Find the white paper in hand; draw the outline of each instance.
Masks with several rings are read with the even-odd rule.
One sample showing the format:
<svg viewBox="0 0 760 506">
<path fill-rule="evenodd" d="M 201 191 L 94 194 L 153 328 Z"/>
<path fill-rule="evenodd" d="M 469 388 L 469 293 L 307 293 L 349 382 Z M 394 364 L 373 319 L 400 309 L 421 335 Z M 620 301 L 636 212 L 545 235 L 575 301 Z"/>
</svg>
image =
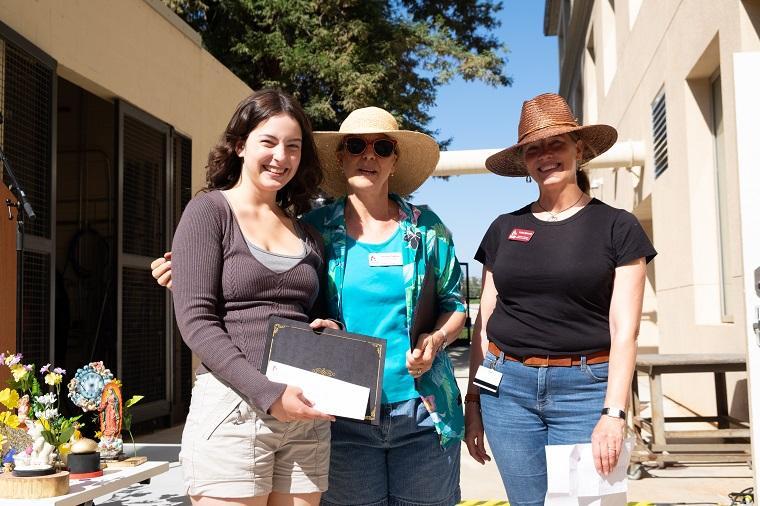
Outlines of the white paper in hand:
<svg viewBox="0 0 760 506">
<path fill-rule="evenodd" d="M 633 439 L 627 439 L 624 443 L 618 463 L 609 475 L 605 476 L 600 475 L 595 468 L 591 444 L 561 445 L 552 445 L 546 446 L 548 488 L 545 505 L 550 506 L 567 506 L 571 505 L 588 506 L 604 505 L 605 506 L 626 505 L 627 479 L 626 473 L 633 444 Z"/>
<path fill-rule="evenodd" d="M 369 388 L 340 380 L 274 361 L 268 361 L 266 375 L 270 380 L 300 387 L 303 391 L 304 396 L 313 403 L 313 408 L 331 415 L 363 420 L 366 413 L 370 392 Z"/>
</svg>

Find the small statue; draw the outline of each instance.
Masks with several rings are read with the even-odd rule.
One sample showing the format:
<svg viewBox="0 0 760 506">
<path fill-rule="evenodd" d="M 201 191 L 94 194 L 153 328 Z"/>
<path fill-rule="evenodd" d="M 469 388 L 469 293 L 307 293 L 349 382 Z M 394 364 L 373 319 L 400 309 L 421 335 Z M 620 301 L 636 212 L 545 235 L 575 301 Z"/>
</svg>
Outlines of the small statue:
<svg viewBox="0 0 760 506">
<path fill-rule="evenodd" d="M 29 397 L 27 393 L 19 399 L 17 409 L 17 416 L 20 424 L 24 424 L 28 419 L 28 415 L 30 407 L 29 406 Z"/>
<path fill-rule="evenodd" d="M 14 461 L 16 469 L 52 467 L 56 455 L 54 446 L 46 442 L 42 434 L 44 429 L 41 423 L 29 420 L 27 420 L 28 435 L 32 438 L 32 445 L 23 452 L 14 455 Z"/>
<path fill-rule="evenodd" d="M 105 458 L 114 458 L 121 453 L 123 445 L 121 434 L 123 415 L 122 394 L 117 383 L 112 381 L 106 384 L 102 392 L 100 404 L 98 407 L 101 432 L 101 437 L 98 446 L 101 455 Z"/>
</svg>

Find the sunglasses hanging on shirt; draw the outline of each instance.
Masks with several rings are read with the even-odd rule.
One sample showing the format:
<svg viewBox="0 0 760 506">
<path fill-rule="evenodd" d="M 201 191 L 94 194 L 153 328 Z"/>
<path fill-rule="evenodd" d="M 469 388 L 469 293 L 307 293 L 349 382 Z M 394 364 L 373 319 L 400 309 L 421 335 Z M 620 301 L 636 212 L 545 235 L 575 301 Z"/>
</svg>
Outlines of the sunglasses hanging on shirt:
<svg viewBox="0 0 760 506">
<path fill-rule="evenodd" d="M 360 156 L 365 152 L 369 144 L 371 144 L 375 154 L 380 157 L 386 158 L 392 155 L 395 151 L 396 141 L 392 139 L 381 138 L 368 143 L 366 140 L 360 137 L 347 137 L 343 142 L 344 147 L 348 153 L 354 156 Z"/>
</svg>

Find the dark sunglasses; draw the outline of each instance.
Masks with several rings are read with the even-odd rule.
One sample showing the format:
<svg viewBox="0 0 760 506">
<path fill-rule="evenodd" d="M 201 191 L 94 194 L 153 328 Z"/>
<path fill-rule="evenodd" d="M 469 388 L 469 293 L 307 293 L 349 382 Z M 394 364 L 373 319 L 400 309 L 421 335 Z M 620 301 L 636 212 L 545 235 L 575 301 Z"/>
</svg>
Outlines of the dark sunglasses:
<svg viewBox="0 0 760 506">
<path fill-rule="evenodd" d="M 343 140 L 344 147 L 349 154 L 356 156 L 362 155 L 366 150 L 369 143 L 365 139 L 358 137 L 349 137 Z M 378 156 L 384 158 L 391 156 L 395 149 L 396 141 L 392 139 L 381 138 L 371 142 L 374 152 Z"/>
</svg>

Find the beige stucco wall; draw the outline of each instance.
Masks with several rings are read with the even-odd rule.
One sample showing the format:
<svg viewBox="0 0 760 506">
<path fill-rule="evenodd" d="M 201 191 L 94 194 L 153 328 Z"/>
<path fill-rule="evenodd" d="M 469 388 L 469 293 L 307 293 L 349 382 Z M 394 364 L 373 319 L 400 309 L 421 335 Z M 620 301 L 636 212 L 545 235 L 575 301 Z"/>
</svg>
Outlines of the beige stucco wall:
<svg viewBox="0 0 760 506">
<path fill-rule="evenodd" d="M 759 51 L 760 1 L 739 2 L 734 0 L 644 1 L 621 0 L 615 1 L 615 45 L 604 44 L 606 30 L 610 30 L 609 1 L 597 0 L 585 34 L 577 34 L 588 40 L 593 28 L 595 63 L 586 52 L 583 57 L 584 114 L 617 127 L 622 140 L 641 140 L 648 146 L 644 168 L 596 170 L 590 176 L 596 183 L 595 193 L 611 204 L 630 209 L 641 218 L 651 215 L 652 236 L 659 252 L 647 292 L 656 296 L 656 319 L 660 353 L 745 352 L 742 289 L 742 268 L 732 67 L 732 54 L 738 51 Z M 726 200 L 728 207 L 730 287 L 728 295 L 733 309 L 733 323 L 722 320 L 720 312 L 719 241 L 713 144 L 707 120 L 709 101 L 709 79 L 719 68 L 723 97 L 723 121 L 725 132 Z M 707 375 L 665 377 L 665 392 L 700 413 L 714 413 L 712 378 Z M 662 87 L 666 93 L 669 167 L 658 179 L 654 179 L 651 131 L 651 104 Z M 744 375 L 734 375 L 730 403 L 736 416 L 746 415 L 746 383 L 734 384 Z M 605 78 L 613 74 L 605 95 Z M 603 55 L 614 47 L 615 57 Z"/>
<path fill-rule="evenodd" d="M 203 182 L 204 167 L 208 151 L 223 130 L 236 104 L 250 92 L 249 88 L 201 47 L 198 42 L 178 27 L 176 19 L 160 14 L 163 6 L 156 0 L 5 0 L 0 3 L 0 20 L 59 62 L 57 74 L 107 100 L 120 98 L 151 114 L 192 139 L 193 185 L 197 190 Z"/>
</svg>

